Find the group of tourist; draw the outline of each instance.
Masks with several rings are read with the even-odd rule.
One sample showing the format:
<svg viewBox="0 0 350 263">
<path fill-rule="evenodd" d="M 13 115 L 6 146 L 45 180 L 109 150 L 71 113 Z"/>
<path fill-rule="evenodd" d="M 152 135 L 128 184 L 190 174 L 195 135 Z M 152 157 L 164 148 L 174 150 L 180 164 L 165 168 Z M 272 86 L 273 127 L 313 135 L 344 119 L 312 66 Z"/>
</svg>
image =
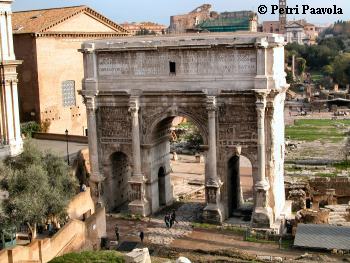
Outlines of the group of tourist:
<svg viewBox="0 0 350 263">
<path fill-rule="evenodd" d="M 177 224 L 178 222 L 176 220 L 176 214 L 174 208 L 171 213 L 167 213 L 164 218 L 164 220 L 165 224 L 168 229 L 172 227 L 176 221 Z"/>
</svg>

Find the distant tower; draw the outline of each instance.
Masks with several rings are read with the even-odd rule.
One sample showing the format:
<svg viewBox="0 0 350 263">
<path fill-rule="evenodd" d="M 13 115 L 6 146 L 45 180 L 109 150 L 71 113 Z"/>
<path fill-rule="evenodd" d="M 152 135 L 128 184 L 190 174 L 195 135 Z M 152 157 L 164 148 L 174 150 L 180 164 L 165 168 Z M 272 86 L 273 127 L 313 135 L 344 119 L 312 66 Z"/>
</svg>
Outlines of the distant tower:
<svg viewBox="0 0 350 263">
<path fill-rule="evenodd" d="M 279 24 L 280 24 L 279 28 L 280 34 L 284 34 L 285 32 L 285 28 L 287 21 L 287 19 L 286 14 L 279 14 Z M 286 0 L 279 0 L 279 6 L 280 10 L 281 8 L 285 10 L 286 10 Z"/>
<path fill-rule="evenodd" d="M 0 35 L 0 77 L 1 81 L 0 86 L 0 158 L 7 156 L 14 156 L 22 152 L 22 141 L 20 128 L 19 111 L 18 101 L 17 80 L 18 82 L 16 69 L 22 62 L 15 59 L 13 44 L 11 9 L 12 0 L 0 0 L 0 26 L 1 30 Z"/>
</svg>

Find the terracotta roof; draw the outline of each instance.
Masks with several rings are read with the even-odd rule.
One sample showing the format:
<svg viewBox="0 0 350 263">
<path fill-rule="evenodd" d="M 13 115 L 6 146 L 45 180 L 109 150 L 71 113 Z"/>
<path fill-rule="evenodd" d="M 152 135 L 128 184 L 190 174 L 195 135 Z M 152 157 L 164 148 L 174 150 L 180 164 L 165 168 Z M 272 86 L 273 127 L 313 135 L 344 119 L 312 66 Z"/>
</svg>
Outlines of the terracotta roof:
<svg viewBox="0 0 350 263">
<path fill-rule="evenodd" d="M 43 33 L 53 27 L 76 15 L 80 13 L 85 12 L 97 18 L 103 23 L 111 27 L 118 33 L 128 34 L 128 31 L 119 25 L 112 21 L 90 8 L 84 5 L 80 6 L 76 6 L 57 8 L 34 10 L 14 12 L 12 16 L 12 25 L 14 34 L 33 33 Z"/>
</svg>

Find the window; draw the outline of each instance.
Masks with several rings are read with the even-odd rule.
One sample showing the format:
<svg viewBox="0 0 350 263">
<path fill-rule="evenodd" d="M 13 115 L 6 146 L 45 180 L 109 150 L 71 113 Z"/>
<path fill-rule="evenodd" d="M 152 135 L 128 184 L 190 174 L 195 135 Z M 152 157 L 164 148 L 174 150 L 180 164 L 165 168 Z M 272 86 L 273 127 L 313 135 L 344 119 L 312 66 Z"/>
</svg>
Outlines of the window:
<svg viewBox="0 0 350 263">
<path fill-rule="evenodd" d="M 75 106 L 76 102 L 75 93 L 75 81 L 71 80 L 67 80 L 62 82 L 62 93 L 63 105 L 64 107 Z"/>
<path fill-rule="evenodd" d="M 169 61 L 169 64 L 170 74 L 176 75 L 176 63 L 172 61 Z"/>
</svg>

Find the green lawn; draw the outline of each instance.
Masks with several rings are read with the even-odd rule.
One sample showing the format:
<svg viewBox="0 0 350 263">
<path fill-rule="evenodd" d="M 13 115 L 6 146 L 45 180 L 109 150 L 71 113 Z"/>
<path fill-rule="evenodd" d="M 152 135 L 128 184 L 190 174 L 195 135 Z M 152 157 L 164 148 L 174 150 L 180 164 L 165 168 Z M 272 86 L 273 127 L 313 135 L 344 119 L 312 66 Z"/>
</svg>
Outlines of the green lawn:
<svg viewBox="0 0 350 263">
<path fill-rule="evenodd" d="M 286 128 L 286 136 L 294 140 L 314 141 L 317 140 L 334 142 L 338 142 L 344 139 L 347 135 L 346 130 L 350 128 L 350 120 L 339 120 L 317 119 L 312 119 L 308 120 L 296 120 L 294 125 L 288 126 Z M 338 126 L 344 126 L 342 127 L 336 127 Z"/>
<path fill-rule="evenodd" d="M 86 252 L 76 253 L 71 253 L 55 258 L 54 259 L 49 262 L 51 263 L 123 263 L 124 261 L 122 254 L 116 251 L 84 251 Z"/>
</svg>

